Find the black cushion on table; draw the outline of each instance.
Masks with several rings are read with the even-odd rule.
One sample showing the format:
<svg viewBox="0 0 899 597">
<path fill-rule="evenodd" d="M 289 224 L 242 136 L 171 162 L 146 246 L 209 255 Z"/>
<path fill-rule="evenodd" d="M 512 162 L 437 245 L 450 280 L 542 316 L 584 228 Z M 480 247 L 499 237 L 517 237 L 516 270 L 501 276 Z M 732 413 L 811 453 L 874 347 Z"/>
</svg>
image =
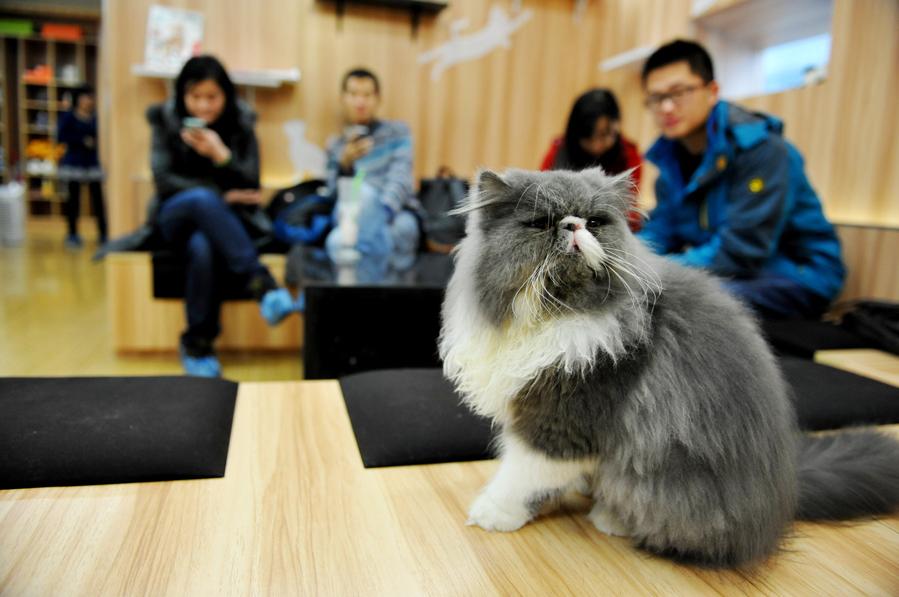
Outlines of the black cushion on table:
<svg viewBox="0 0 899 597">
<path fill-rule="evenodd" d="M 55 378 L 0 378 L 0 488 L 13 488 L 134 482 L 214 477 L 224 476 L 237 388 L 236 382 L 189 377 L 69 377 Z"/>
<path fill-rule="evenodd" d="M 461 401 L 439 369 L 393 369 L 353 374 L 340 379 L 340 383 L 361 456 L 365 467 L 393 466 L 486 459 L 492 457 L 489 445 L 494 435 L 488 421 L 472 413 Z M 799 425 L 804 430 L 833 429 L 853 425 L 899 423 L 899 388 L 801 358 L 782 357 L 780 361 L 787 381 L 793 388 Z"/>
<path fill-rule="evenodd" d="M 877 348 L 860 336 L 838 325 L 829 322 L 797 320 L 798 321 L 762 321 L 761 326 L 763 334 L 774 350 L 781 354 L 790 355 L 811 359 L 816 351 L 820 350 L 866 348 Z"/>
<path fill-rule="evenodd" d="M 793 389 L 799 426 L 807 430 L 823 430 L 863 424 L 884 424 L 899 423 L 899 388 L 842 370 L 795 357 L 780 357 L 780 363 L 786 379 Z"/>
<path fill-rule="evenodd" d="M 491 426 L 489 421 L 472 413 L 460 400 L 449 382 L 445 380 L 440 369 L 392 369 L 352 374 L 341 378 L 340 383 L 364 467 L 377 467 L 485 459 L 490 457 Z"/>
</svg>

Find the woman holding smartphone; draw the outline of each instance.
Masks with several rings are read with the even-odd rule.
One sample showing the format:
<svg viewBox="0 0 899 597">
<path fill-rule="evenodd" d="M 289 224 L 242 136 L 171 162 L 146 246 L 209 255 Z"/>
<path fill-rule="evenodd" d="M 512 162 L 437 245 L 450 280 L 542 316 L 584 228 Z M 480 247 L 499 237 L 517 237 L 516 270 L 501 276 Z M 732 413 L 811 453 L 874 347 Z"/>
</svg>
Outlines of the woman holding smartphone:
<svg viewBox="0 0 899 597">
<path fill-rule="evenodd" d="M 152 129 L 151 167 L 160 207 L 156 222 L 164 239 L 185 257 L 187 266 L 185 301 L 187 325 L 180 342 L 181 360 L 187 374 L 211 377 L 221 376 L 221 368 L 212 346 L 220 330 L 221 278 L 224 271 L 244 277 L 247 287 L 259 302 L 262 315 L 272 326 L 297 308 L 287 289 L 279 288 L 270 273 L 260 261 L 253 241 L 234 210 L 244 206 L 257 206 L 261 202 L 258 146 L 254 130 L 255 114 L 237 98 L 235 88 L 223 65 L 215 57 L 204 55 L 187 60 L 175 82 L 174 96 L 162 104 L 152 106 L 146 114 Z"/>
</svg>

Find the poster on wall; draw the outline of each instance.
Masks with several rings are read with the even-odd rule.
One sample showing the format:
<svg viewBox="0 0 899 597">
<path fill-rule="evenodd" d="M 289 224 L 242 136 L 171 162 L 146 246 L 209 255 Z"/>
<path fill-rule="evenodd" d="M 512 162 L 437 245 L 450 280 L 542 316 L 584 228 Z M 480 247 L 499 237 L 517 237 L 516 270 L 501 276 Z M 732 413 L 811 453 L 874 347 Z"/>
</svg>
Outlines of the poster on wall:
<svg viewBox="0 0 899 597">
<path fill-rule="evenodd" d="M 450 39 L 443 44 L 419 55 L 418 64 L 432 63 L 431 79 L 436 82 L 445 70 L 457 64 L 476 60 L 499 48 L 510 48 L 512 34 L 530 20 L 533 16 L 533 10 L 516 10 L 514 16 L 510 16 L 502 7 L 495 5 L 490 10 L 487 23 L 482 29 L 465 35 L 460 33 L 470 25 L 467 19 L 459 19 L 450 24 Z"/>
<path fill-rule="evenodd" d="M 144 65 L 165 69 L 179 69 L 188 58 L 200 53 L 203 34 L 204 18 L 202 13 L 153 4 L 149 9 L 147 24 Z"/>
</svg>

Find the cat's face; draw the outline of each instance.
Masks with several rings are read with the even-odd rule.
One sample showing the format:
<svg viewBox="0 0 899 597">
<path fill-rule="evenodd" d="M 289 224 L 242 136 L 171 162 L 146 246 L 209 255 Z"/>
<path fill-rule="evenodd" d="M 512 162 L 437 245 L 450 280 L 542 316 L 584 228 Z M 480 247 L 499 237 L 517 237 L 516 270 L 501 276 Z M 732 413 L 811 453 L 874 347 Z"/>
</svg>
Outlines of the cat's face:
<svg viewBox="0 0 899 597">
<path fill-rule="evenodd" d="M 535 172 L 511 170 L 500 176 L 488 170 L 480 174 L 476 194 L 470 198 L 469 242 L 477 254 L 474 281 L 480 307 L 493 323 L 499 325 L 510 318 L 537 321 L 566 314 L 598 311 L 625 300 L 637 300 L 638 295 L 645 295 L 646 275 L 641 272 L 638 243 L 628 229 L 626 218 L 632 192 L 628 175 L 609 177 L 597 168 L 580 172 Z"/>
</svg>

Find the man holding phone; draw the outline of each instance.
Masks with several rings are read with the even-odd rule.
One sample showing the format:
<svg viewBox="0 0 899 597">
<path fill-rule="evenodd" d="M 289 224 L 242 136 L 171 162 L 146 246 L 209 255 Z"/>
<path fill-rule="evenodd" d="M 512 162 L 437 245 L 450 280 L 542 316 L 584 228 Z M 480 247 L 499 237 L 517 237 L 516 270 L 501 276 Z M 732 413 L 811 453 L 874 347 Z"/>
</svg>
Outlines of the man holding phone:
<svg viewBox="0 0 899 597">
<path fill-rule="evenodd" d="M 358 239 L 354 248 L 363 255 L 387 255 L 394 269 L 403 270 L 411 266 L 415 259 L 419 240 L 419 230 L 416 218 L 407 208 L 414 204 L 412 163 L 413 148 L 411 134 L 406 123 L 378 119 L 376 115 L 380 100 L 380 86 L 377 77 L 369 70 L 358 68 L 348 72 L 342 80 L 342 102 L 347 126 L 341 134 L 330 139 L 327 146 L 327 182 L 330 195 L 337 195 L 339 178 L 355 178 L 366 190 L 360 198 L 362 202 L 358 214 Z M 332 256 L 345 238 L 339 221 L 338 226 L 329 234 L 326 245 Z"/>
</svg>

